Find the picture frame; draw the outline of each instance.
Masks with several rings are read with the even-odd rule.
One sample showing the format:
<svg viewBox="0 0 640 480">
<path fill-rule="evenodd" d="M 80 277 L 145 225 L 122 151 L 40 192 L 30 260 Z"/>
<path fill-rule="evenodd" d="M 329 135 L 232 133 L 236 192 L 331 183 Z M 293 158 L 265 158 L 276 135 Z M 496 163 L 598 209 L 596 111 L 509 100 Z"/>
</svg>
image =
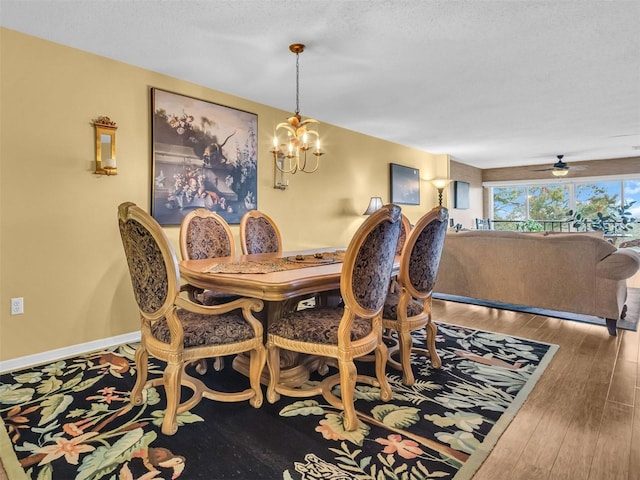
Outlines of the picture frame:
<svg viewBox="0 0 640 480">
<path fill-rule="evenodd" d="M 256 114 L 188 96 L 156 88 L 151 88 L 152 160 L 151 215 L 163 226 L 180 225 L 185 215 L 194 208 L 206 208 L 219 214 L 230 224 L 239 224 L 242 215 L 247 211 L 257 208 L 257 134 L 258 118 Z"/>
<path fill-rule="evenodd" d="M 468 182 L 460 181 L 454 181 L 454 208 L 459 209 L 469 209 L 469 189 L 470 185 Z"/>
<path fill-rule="evenodd" d="M 411 205 L 420 205 L 420 178 L 419 169 L 412 167 L 405 166 L 393 163 L 390 163 L 390 193 L 391 203 Z"/>
</svg>

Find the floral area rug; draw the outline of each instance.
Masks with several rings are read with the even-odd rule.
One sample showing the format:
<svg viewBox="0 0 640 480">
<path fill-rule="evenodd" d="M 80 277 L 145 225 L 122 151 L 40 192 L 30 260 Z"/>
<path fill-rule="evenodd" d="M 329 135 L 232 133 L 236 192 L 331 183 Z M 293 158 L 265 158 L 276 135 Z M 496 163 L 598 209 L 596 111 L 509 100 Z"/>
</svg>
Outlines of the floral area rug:
<svg viewBox="0 0 640 480">
<path fill-rule="evenodd" d="M 135 381 L 134 354 L 136 346 L 128 344 L 0 376 L 0 415 L 4 423 L 2 459 L 10 479 L 53 480 L 266 479 L 468 479 L 473 475 L 526 398 L 558 348 L 553 345 L 446 324 L 438 324 L 437 347 L 444 366 L 436 371 L 424 357 L 412 357 L 416 382 L 411 388 L 403 385 L 399 373 L 388 367 L 387 374 L 395 396 L 389 404 L 380 402 L 377 388 L 358 385 L 356 406 L 360 422 L 356 431 L 345 432 L 340 412 L 318 397 L 307 399 L 284 398 L 255 410 L 247 402 L 223 403 L 203 399 L 194 409 L 179 416 L 179 432 L 169 437 L 160 432 L 164 403 L 164 390 L 149 388 L 145 405 L 135 407 L 129 404 L 129 393 Z M 203 376 L 207 383 L 245 388 L 248 379 L 233 370 L 228 358 L 221 373 L 210 370 Z M 150 358 L 150 377 L 161 376 L 163 363 Z M 359 373 L 373 373 L 371 363 L 358 363 Z M 424 343 L 424 336 L 415 335 L 415 343 Z"/>
</svg>

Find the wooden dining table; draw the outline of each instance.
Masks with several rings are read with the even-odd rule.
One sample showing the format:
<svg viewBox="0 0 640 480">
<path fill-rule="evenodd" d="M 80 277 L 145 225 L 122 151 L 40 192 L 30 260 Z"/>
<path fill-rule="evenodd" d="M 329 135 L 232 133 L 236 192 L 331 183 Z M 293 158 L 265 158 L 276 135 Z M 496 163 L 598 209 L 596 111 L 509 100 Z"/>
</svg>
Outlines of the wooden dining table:
<svg viewBox="0 0 640 480">
<path fill-rule="evenodd" d="M 316 263 L 312 259 L 307 263 L 304 259 L 322 254 L 324 257 L 337 256 L 346 250 L 334 247 L 276 253 L 258 254 L 195 260 L 185 260 L 178 262 L 182 281 L 200 288 L 264 300 L 265 308 L 257 316 L 265 326 L 265 341 L 267 327 L 270 322 L 280 318 L 283 314 L 296 308 L 300 300 L 313 297 L 324 292 L 339 292 L 343 261 L 323 261 L 319 258 Z M 303 358 L 294 352 L 281 352 L 281 381 L 293 385 L 298 385 L 306 381 L 313 370 L 326 371 L 326 366 L 318 358 Z M 234 360 L 234 368 L 246 374 L 248 373 L 248 362 L 246 356 L 238 355 Z M 282 262 L 288 259 L 294 262 L 296 258 L 301 258 L 298 266 L 288 265 L 287 269 L 269 269 L 270 263 Z M 267 383 L 268 377 L 266 371 L 263 375 L 263 383 Z M 255 273 L 263 268 L 265 273 Z"/>
<path fill-rule="evenodd" d="M 299 267 L 263 273 L 252 273 L 252 264 L 263 264 L 275 259 L 294 258 L 299 255 L 312 255 L 318 253 L 329 253 L 345 250 L 336 248 L 317 248 L 319 249 L 272 253 L 244 255 L 194 260 L 184 260 L 179 262 L 179 268 L 182 280 L 200 288 L 261 299 L 268 304 L 279 303 L 314 293 L 334 290 L 339 288 L 342 262 L 307 264 L 301 263 Z M 218 264 L 233 264 L 237 266 L 237 273 L 219 272 L 212 271 Z M 246 269 L 242 269 L 242 264 L 246 265 Z"/>
</svg>

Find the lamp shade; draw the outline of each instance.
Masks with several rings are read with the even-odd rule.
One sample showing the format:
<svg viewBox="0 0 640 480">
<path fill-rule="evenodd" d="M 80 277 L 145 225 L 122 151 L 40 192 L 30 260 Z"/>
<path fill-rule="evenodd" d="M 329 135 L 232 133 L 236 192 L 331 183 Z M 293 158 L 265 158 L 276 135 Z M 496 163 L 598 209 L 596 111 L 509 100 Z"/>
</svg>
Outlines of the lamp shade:
<svg viewBox="0 0 640 480">
<path fill-rule="evenodd" d="M 432 180 L 431 179 L 432 184 L 438 189 L 443 189 L 449 184 L 450 180 L 448 179 L 437 178 Z"/>
<path fill-rule="evenodd" d="M 371 197 L 370 202 L 366 210 L 363 214 L 364 215 L 370 215 L 379 209 L 382 208 L 383 205 L 381 197 Z"/>
</svg>

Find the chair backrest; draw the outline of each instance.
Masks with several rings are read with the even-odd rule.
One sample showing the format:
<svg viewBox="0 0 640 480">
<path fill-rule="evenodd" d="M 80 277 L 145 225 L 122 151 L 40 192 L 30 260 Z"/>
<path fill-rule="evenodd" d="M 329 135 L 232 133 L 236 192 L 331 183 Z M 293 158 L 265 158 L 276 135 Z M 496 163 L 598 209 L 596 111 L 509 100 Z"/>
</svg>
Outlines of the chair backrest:
<svg viewBox="0 0 640 480">
<path fill-rule="evenodd" d="M 411 229 L 411 224 L 408 218 L 403 214 L 401 216 L 401 228 L 397 246 L 396 251 L 396 255 L 400 255 L 402 251 L 404 245 Z"/>
<path fill-rule="evenodd" d="M 491 220 L 489 218 L 485 219 L 481 219 L 477 218 L 475 220 L 476 225 L 476 229 L 483 230 L 491 230 L 492 228 Z"/>
<path fill-rule="evenodd" d="M 180 227 L 179 241 L 182 260 L 193 259 L 200 259 L 235 256 L 235 241 L 229 225 L 220 215 L 203 208 L 198 208 L 188 213 L 184 218 Z"/>
<path fill-rule="evenodd" d="M 282 246 L 281 235 L 274 221 L 266 214 L 257 210 L 250 210 L 242 216 L 240 223 L 240 237 L 242 250 L 243 254 L 278 253 L 282 251 Z"/>
<path fill-rule="evenodd" d="M 172 247 L 160 225 L 147 213 L 133 203 L 127 202 L 120 205 L 118 209 L 119 228 L 133 286 L 134 295 L 140 311 L 143 316 L 151 321 L 164 317 L 173 304 L 179 290 L 180 281 L 177 260 Z"/>
<path fill-rule="evenodd" d="M 345 307 L 350 309 L 356 316 L 364 318 L 371 318 L 377 315 L 383 307 L 389 287 L 401 225 L 401 209 L 397 205 L 387 204 L 367 218 L 356 232 L 351 240 L 346 252 L 342 270 L 340 288 Z"/>
<path fill-rule="evenodd" d="M 398 276 L 399 283 L 404 287 L 413 298 L 428 298 L 431 294 L 435 284 L 443 249 L 448 222 L 448 211 L 445 207 L 437 206 L 418 220 L 412 230 L 405 244 L 402 254 Z"/>
</svg>

